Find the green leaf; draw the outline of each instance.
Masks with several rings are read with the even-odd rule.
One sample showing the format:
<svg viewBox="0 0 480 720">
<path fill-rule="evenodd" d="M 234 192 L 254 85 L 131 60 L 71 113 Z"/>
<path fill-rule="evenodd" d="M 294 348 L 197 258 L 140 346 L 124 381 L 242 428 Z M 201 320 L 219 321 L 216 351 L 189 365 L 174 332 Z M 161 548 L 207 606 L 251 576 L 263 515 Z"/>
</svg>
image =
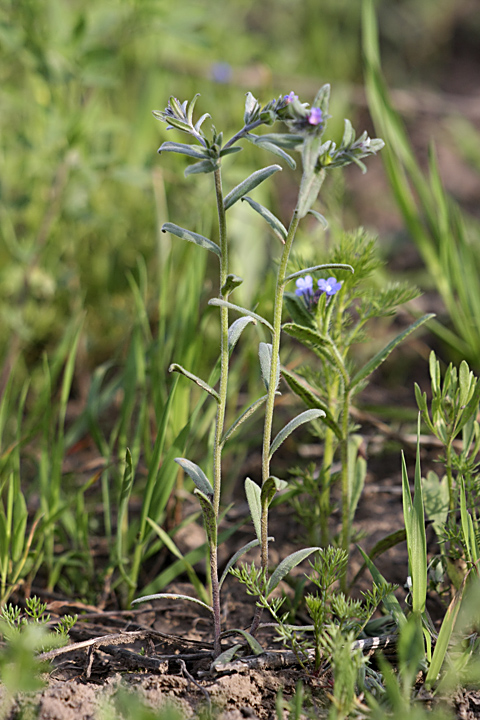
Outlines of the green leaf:
<svg viewBox="0 0 480 720">
<path fill-rule="evenodd" d="M 412 501 L 407 470 L 403 452 L 402 456 L 402 487 L 403 505 L 410 570 L 412 578 L 412 611 L 420 614 L 424 612 L 426 599 L 428 578 L 425 525 L 420 463 L 420 447 L 419 443 L 420 429 L 420 418 L 419 416 L 417 435 L 417 451 L 414 486 L 414 500 Z"/>
<path fill-rule="evenodd" d="M 328 336 L 318 332 L 316 329 L 301 326 L 295 323 L 287 323 L 282 326 L 282 330 L 312 349 L 316 354 L 325 359 L 334 367 L 336 367 L 344 376 L 346 371 L 339 353 L 335 352 L 335 347 L 333 341 Z"/>
<path fill-rule="evenodd" d="M 262 512 L 261 501 L 261 490 L 260 486 L 249 478 L 246 478 L 245 483 L 245 492 L 250 512 L 258 540 L 261 544 L 261 516 Z"/>
<path fill-rule="evenodd" d="M 124 525 L 127 518 L 129 500 L 134 479 L 134 475 L 131 451 L 127 447 L 125 457 L 125 468 L 120 491 L 120 495 L 118 503 L 117 520 L 118 529 L 116 535 L 116 547 L 117 559 L 120 571 L 124 580 L 131 586 L 132 581 L 127 572 L 124 566 L 124 560 L 123 547 L 125 536 L 125 530 Z"/>
<path fill-rule="evenodd" d="M 261 370 L 262 378 L 266 388 L 268 391 L 269 387 L 271 374 L 272 345 L 269 343 L 260 342 L 258 351 Z M 278 364 L 277 367 L 276 384 L 275 388 L 277 388 L 280 380 L 280 369 Z"/>
<path fill-rule="evenodd" d="M 280 165 L 272 165 L 259 170 L 253 173 L 228 193 L 224 200 L 224 210 L 228 209 L 245 195 L 264 181 L 274 173 L 282 169 Z"/>
<path fill-rule="evenodd" d="M 173 152 L 186 155 L 187 156 L 202 159 L 208 158 L 208 151 L 197 145 L 191 145 L 174 142 L 164 142 L 158 150 L 158 153 L 167 152 Z"/>
<path fill-rule="evenodd" d="M 328 263 L 326 264 L 316 265 L 288 275 L 285 279 L 285 283 L 291 280 L 319 270 L 340 269 L 344 269 L 349 270 L 354 274 L 354 268 L 350 265 L 342 263 Z M 309 212 L 313 214 L 313 210 Z"/>
<path fill-rule="evenodd" d="M 242 197 L 242 202 L 245 201 L 259 214 L 263 217 L 272 228 L 276 236 L 283 242 L 284 244 L 287 236 L 287 230 L 278 218 L 269 210 L 248 196 Z"/>
<path fill-rule="evenodd" d="M 271 445 L 269 453 L 270 460 L 274 453 L 290 434 L 298 427 L 303 424 L 325 416 L 325 411 L 318 409 L 310 409 L 303 412 L 290 421 L 276 436 Z"/>
<path fill-rule="evenodd" d="M 344 132 L 343 137 L 341 143 L 342 146 L 347 147 L 351 145 L 355 140 L 355 132 L 350 121 L 348 119 L 344 119 Z"/>
<path fill-rule="evenodd" d="M 234 274 L 228 274 L 225 284 L 221 287 L 221 293 L 224 297 L 229 294 L 243 283 L 243 279 L 238 276 Z"/>
<path fill-rule="evenodd" d="M 24 547 L 27 540 L 26 534 L 26 530 L 28 515 L 27 505 L 22 491 L 20 490 L 14 499 L 12 525 L 11 551 L 11 559 L 15 564 L 20 562 L 24 551 Z"/>
<path fill-rule="evenodd" d="M 441 481 L 434 471 L 429 471 L 423 481 L 423 490 L 425 511 L 428 518 L 432 521 L 434 530 L 438 538 L 443 533 L 448 516 L 449 510 L 449 493 L 447 476 L 444 476 Z"/>
<path fill-rule="evenodd" d="M 205 494 L 197 488 L 194 490 L 194 494 L 198 497 L 202 510 L 207 536 L 209 543 L 210 549 L 217 546 L 217 519 L 210 495 Z"/>
<path fill-rule="evenodd" d="M 310 209 L 307 213 L 314 216 L 322 226 L 324 230 L 328 229 L 328 222 L 324 216 L 320 213 L 317 211 Z"/>
<path fill-rule="evenodd" d="M 172 223 L 169 222 L 164 224 L 161 228 L 162 232 L 168 232 L 176 236 L 198 245 L 215 253 L 219 257 L 221 257 L 221 252 L 220 248 L 216 243 L 201 235 L 184 229 Z"/>
<path fill-rule="evenodd" d="M 176 457 L 175 461 L 191 478 L 198 489 L 209 497 L 213 497 L 213 488 L 209 480 L 201 468 L 194 463 L 186 459 Z"/>
<path fill-rule="evenodd" d="M 193 124 L 193 113 L 195 105 L 197 101 L 200 96 L 200 93 L 196 93 L 192 100 L 187 104 L 187 106 L 186 115 L 189 123 Z"/>
<path fill-rule="evenodd" d="M 220 157 L 223 157 L 228 155 L 237 153 L 243 150 L 243 148 L 239 146 L 234 146 L 236 147 L 231 147 L 223 149 L 220 152 Z"/>
<path fill-rule="evenodd" d="M 374 559 L 393 547 L 405 541 L 406 539 L 406 532 L 404 528 L 402 528 L 380 539 L 371 550 L 368 555 L 369 559 L 373 562 Z M 365 562 L 364 562 L 356 574 L 351 583 L 351 587 L 355 586 L 358 580 L 362 575 L 367 566 Z"/>
<path fill-rule="evenodd" d="M 240 426 L 259 408 L 265 403 L 268 396 L 265 395 L 260 398 L 252 403 L 246 409 L 233 423 L 230 427 L 225 433 L 221 441 L 222 447 L 225 443 Z"/>
<path fill-rule="evenodd" d="M 406 623 L 406 617 L 396 597 L 392 592 L 385 597 L 382 602 L 388 612 L 391 614 L 400 629 Z M 376 585 L 377 585 L 381 588 L 388 584 L 384 577 L 378 570 L 368 555 L 363 550 L 360 546 L 356 545 L 361 554 L 369 570 Z"/>
<path fill-rule="evenodd" d="M 302 150 L 304 139 L 303 135 L 286 133 L 271 133 L 257 136 L 250 133 L 249 135 L 255 138 L 254 142 L 257 143 L 257 138 L 261 138 L 261 142 L 267 142 L 276 145 L 276 146 L 293 150 Z"/>
<path fill-rule="evenodd" d="M 296 167 L 296 163 L 294 159 L 284 150 L 275 143 L 271 142 L 267 139 L 264 138 L 268 136 L 253 136 L 251 133 L 246 136 L 250 141 L 251 137 L 255 137 L 253 144 L 257 145 L 281 158 L 288 164 L 290 168 L 294 170 Z"/>
<path fill-rule="evenodd" d="M 277 492 L 284 489 L 288 486 L 289 483 L 274 476 L 269 476 L 261 488 L 261 501 L 262 507 L 270 505 L 270 504 Z"/>
<path fill-rule="evenodd" d="M 247 325 L 251 323 L 256 324 L 256 320 L 249 316 L 242 316 L 233 322 L 230 326 L 228 330 L 228 348 L 229 354 L 231 354 L 241 334 Z"/>
<path fill-rule="evenodd" d="M 304 173 L 299 193 L 297 208 L 298 217 L 301 219 L 311 210 L 311 207 L 317 199 L 321 187 L 325 177 L 325 170 L 322 168 L 321 170 L 312 172 L 308 174 Z"/>
<path fill-rule="evenodd" d="M 208 304 L 214 306 L 223 307 L 240 312 L 242 315 L 250 317 L 268 327 L 271 332 L 273 332 L 273 328 L 271 324 L 263 317 L 247 309 L 224 300 L 217 298 L 213 298 L 208 301 Z"/>
<path fill-rule="evenodd" d="M 200 599 L 206 604 L 208 603 L 208 595 L 198 576 L 190 562 L 186 559 L 168 533 L 150 518 L 146 518 L 148 522 L 168 550 L 183 563 L 186 572 L 192 585 L 195 589 Z"/>
<path fill-rule="evenodd" d="M 237 653 L 243 646 L 243 645 L 239 643 L 232 646 L 223 652 L 212 662 L 210 666 L 210 670 L 220 670 L 226 665 L 231 662 Z"/>
<path fill-rule="evenodd" d="M 286 557 L 277 567 L 269 579 L 266 592 L 266 596 L 268 597 L 278 585 L 285 576 L 295 567 L 314 552 L 321 550 L 321 548 L 315 546 L 313 547 L 304 548 L 293 553 Z"/>
<path fill-rule="evenodd" d="M 464 579 L 461 586 L 450 603 L 448 608 L 443 618 L 441 627 L 436 642 L 430 665 L 425 680 L 426 687 L 429 688 L 435 683 L 442 668 L 455 624 L 461 605 L 461 601 L 464 593 L 467 576 Z M 477 598 L 476 604 L 479 602 Z"/>
<path fill-rule="evenodd" d="M 138 598 L 132 601 L 132 605 L 142 602 L 158 599 L 177 599 L 190 601 L 200 605 L 206 609 L 213 614 L 213 609 L 209 605 L 198 599 L 190 596 L 174 593 L 159 593 L 157 594 L 149 595 Z"/>
<path fill-rule="evenodd" d="M 348 464 L 349 470 L 348 477 L 350 501 L 349 518 L 350 523 L 353 523 L 356 510 L 359 500 L 363 491 L 366 474 L 366 461 L 358 452 L 363 439 L 361 435 L 351 434 L 348 441 L 348 450 L 349 460 Z"/>
<path fill-rule="evenodd" d="M 287 312 L 295 324 L 315 330 L 315 326 L 313 314 L 308 310 L 304 301 L 302 298 L 293 293 L 287 292 L 284 295 L 284 301 Z"/>
<path fill-rule="evenodd" d="M 219 589 L 220 589 L 228 574 L 230 569 L 238 560 L 241 557 L 251 549 L 260 545 L 260 539 L 256 539 L 251 541 L 242 547 L 230 558 L 225 567 L 219 582 Z M 270 542 L 274 541 L 274 537 L 269 537 L 268 540 Z"/>
<path fill-rule="evenodd" d="M 389 355 L 403 340 L 427 321 L 436 315 L 431 313 L 425 315 L 417 320 L 405 330 L 398 335 L 386 346 L 379 352 L 361 369 L 357 372 L 351 380 L 350 387 L 353 388 L 372 374 Z"/>
<path fill-rule="evenodd" d="M 172 363 L 167 370 L 170 372 L 178 372 L 186 377 L 191 380 L 201 388 L 211 395 L 217 402 L 220 402 L 220 398 L 218 393 L 207 383 L 194 374 L 188 371 L 180 365 L 176 363 Z"/>
<path fill-rule="evenodd" d="M 204 160 L 187 167 L 184 172 L 185 177 L 194 174 L 211 173 L 216 171 L 219 167 L 218 162 L 211 160 Z"/>
<path fill-rule="evenodd" d="M 282 367 L 281 372 L 283 378 L 295 394 L 302 399 L 305 404 L 310 408 L 323 410 L 325 414 L 323 421 L 335 434 L 338 439 L 342 441 L 342 433 L 340 428 L 330 411 L 326 403 L 308 387 L 304 383 L 298 376 Z"/>
<path fill-rule="evenodd" d="M 263 653 L 264 649 L 256 639 L 247 631 L 237 628 L 228 631 L 228 635 L 236 634 L 240 634 L 247 642 L 251 649 L 255 655 L 259 655 Z"/>
</svg>

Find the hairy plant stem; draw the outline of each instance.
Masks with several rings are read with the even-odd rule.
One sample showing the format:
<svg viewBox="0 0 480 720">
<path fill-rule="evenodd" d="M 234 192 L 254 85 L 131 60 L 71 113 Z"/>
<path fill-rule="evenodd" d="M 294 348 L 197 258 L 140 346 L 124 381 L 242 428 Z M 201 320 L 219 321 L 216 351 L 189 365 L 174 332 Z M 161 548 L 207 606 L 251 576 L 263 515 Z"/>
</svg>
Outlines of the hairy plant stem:
<svg viewBox="0 0 480 720">
<path fill-rule="evenodd" d="M 446 458 L 445 467 L 447 478 L 449 494 L 449 510 L 452 511 L 455 509 L 454 482 L 452 470 L 452 445 L 454 436 L 453 432 L 449 437 L 447 442 L 445 446 L 445 452 Z"/>
<path fill-rule="evenodd" d="M 349 474 L 350 474 L 349 461 L 349 451 L 348 447 L 349 441 L 348 428 L 350 404 L 350 391 L 347 385 L 344 390 L 342 416 L 341 464 L 342 468 L 341 474 L 342 498 L 342 519 L 341 548 L 349 555 L 351 532 L 350 511 L 351 505 L 351 492 Z M 341 588 L 343 592 L 347 592 L 347 584 L 346 567 L 340 579 Z"/>
<path fill-rule="evenodd" d="M 217 406 L 213 455 L 213 487 L 214 491 L 213 504 L 217 528 L 221 493 L 221 468 L 222 445 L 221 440 L 224 428 L 227 395 L 229 359 L 228 354 L 228 308 L 220 307 L 221 340 L 220 363 L 219 400 Z M 226 220 L 222 188 L 221 172 L 218 168 L 214 174 L 219 230 L 219 242 L 221 251 L 220 264 L 220 289 L 219 298 L 226 299 L 221 291 L 226 282 L 228 273 L 228 254 Z M 214 655 L 219 655 L 221 651 L 220 635 L 221 629 L 220 594 L 218 576 L 218 569 L 217 546 L 216 542 L 210 542 L 210 576 L 212 595 L 212 604 L 214 619 Z"/>
<path fill-rule="evenodd" d="M 283 299 L 288 261 L 291 249 L 300 218 L 297 210 L 295 210 L 289 227 L 278 269 L 274 305 L 271 362 L 269 384 L 266 403 L 264 425 L 262 457 L 262 487 L 270 476 L 270 451 L 273 421 L 273 416 L 278 372 Z M 262 507 L 261 522 L 261 566 L 266 578 L 268 571 L 268 506 L 266 502 Z M 257 607 L 251 628 L 251 634 L 255 633 L 260 622 L 262 609 Z"/>
</svg>

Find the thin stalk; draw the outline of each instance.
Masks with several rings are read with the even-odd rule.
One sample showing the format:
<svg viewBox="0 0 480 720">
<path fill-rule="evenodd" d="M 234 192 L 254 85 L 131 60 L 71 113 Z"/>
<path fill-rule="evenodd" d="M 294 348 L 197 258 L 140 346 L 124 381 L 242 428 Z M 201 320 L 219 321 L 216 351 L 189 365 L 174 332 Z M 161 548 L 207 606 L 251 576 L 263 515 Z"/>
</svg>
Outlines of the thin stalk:
<svg viewBox="0 0 480 720">
<path fill-rule="evenodd" d="M 324 446 L 323 465 L 321 476 L 322 483 L 319 496 L 320 516 L 320 534 L 321 546 L 326 547 L 329 543 L 329 537 L 328 518 L 330 510 L 331 469 L 335 450 L 335 433 L 328 427 L 325 432 Z"/>
<path fill-rule="evenodd" d="M 341 545 L 342 548 L 348 555 L 349 551 L 351 534 L 350 519 L 350 509 L 351 503 L 349 473 L 348 429 L 350 402 L 350 391 L 345 387 L 344 393 L 342 416 L 341 464 L 342 468 L 341 474 L 342 496 L 342 522 Z M 342 592 L 346 592 L 347 584 L 346 570 L 340 580 Z"/>
<path fill-rule="evenodd" d="M 452 465 L 452 454 L 453 432 L 449 438 L 447 444 L 445 445 L 446 455 L 446 462 L 445 466 L 448 484 L 449 494 L 449 508 L 452 512 L 455 508 L 455 503 L 453 482 Z"/>
<path fill-rule="evenodd" d="M 217 406 L 213 455 L 213 487 L 214 491 L 213 504 L 217 528 L 221 493 L 221 474 L 222 444 L 221 440 L 224 430 L 227 395 L 229 358 L 228 353 L 228 308 L 220 307 L 221 340 L 220 363 L 219 400 Z M 220 265 L 220 298 L 225 299 L 222 290 L 226 282 L 228 273 L 228 254 L 226 220 L 223 197 L 221 175 L 220 168 L 214 173 L 219 229 L 219 241 L 221 250 Z M 212 597 L 212 604 L 214 619 L 214 652 L 217 657 L 221 651 L 220 635 L 221 631 L 220 594 L 219 589 L 217 547 L 215 542 L 210 542 L 210 574 Z"/>
<path fill-rule="evenodd" d="M 262 459 L 262 487 L 270 475 L 270 451 L 273 421 L 273 417 L 279 359 L 280 341 L 283 300 L 289 255 L 300 219 L 297 210 L 295 210 L 289 227 L 279 266 L 276 285 L 273 318 L 272 349 L 270 374 L 265 413 L 264 424 Z M 262 508 L 261 521 L 261 567 L 267 578 L 268 570 L 268 506 L 266 502 Z M 251 628 L 251 633 L 254 634 L 257 630 L 261 619 L 262 609 L 257 606 Z"/>
</svg>

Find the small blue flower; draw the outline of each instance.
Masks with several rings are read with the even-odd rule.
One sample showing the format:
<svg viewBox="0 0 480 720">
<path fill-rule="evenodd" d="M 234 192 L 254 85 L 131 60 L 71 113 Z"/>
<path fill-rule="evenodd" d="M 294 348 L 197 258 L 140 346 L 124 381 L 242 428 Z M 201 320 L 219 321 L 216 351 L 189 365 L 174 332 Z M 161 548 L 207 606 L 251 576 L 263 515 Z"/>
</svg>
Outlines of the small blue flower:
<svg viewBox="0 0 480 720">
<path fill-rule="evenodd" d="M 315 126 L 321 124 L 323 120 L 323 114 L 321 109 L 319 108 L 315 108 L 315 107 L 310 110 L 310 112 L 308 116 L 308 123 Z"/>
<path fill-rule="evenodd" d="M 337 282 L 336 277 L 331 277 L 326 280 L 322 279 L 318 280 L 318 287 L 321 292 L 325 292 L 327 296 L 331 296 L 337 293 L 341 289 L 342 285 L 341 281 Z"/>
<path fill-rule="evenodd" d="M 303 296 L 307 302 L 310 300 L 313 295 L 313 283 L 311 275 L 306 275 L 305 277 L 301 277 L 296 280 L 296 289 L 295 294 L 300 297 Z"/>
<path fill-rule="evenodd" d="M 289 104 L 295 100 L 298 100 L 298 97 L 292 90 L 289 94 L 284 96 L 283 101 L 287 104 Z"/>
<path fill-rule="evenodd" d="M 220 83 L 227 83 L 231 81 L 233 72 L 232 71 L 232 67 L 226 62 L 217 62 L 212 64 L 211 69 L 211 76 L 214 81 Z"/>
</svg>

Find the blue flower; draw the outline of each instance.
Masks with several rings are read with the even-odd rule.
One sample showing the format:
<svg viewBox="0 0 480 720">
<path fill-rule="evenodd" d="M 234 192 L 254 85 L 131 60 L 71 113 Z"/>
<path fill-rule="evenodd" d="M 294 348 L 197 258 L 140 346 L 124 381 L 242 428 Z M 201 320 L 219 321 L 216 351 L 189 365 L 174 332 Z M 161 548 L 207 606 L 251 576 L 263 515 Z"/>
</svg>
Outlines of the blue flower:
<svg viewBox="0 0 480 720">
<path fill-rule="evenodd" d="M 296 280 L 296 289 L 295 294 L 300 297 L 303 296 L 307 302 L 310 300 L 313 295 L 313 283 L 311 275 L 306 275 L 305 277 L 301 277 Z"/>
<path fill-rule="evenodd" d="M 321 109 L 315 107 L 310 110 L 308 117 L 308 123 L 315 126 L 321 124 L 323 120 L 323 114 Z"/>
<path fill-rule="evenodd" d="M 320 292 L 325 292 L 327 296 L 331 296 L 337 293 L 341 289 L 342 285 L 341 281 L 337 282 L 336 277 L 331 277 L 326 280 L 322 279 L 318 280 L 318 287 Z"/>
<path fill-rule="evenodd" d="M 214 81 L 220 83 L 227 83 L 231 81 L 233 72 L 232 71 L 232 67 L 226 62 L 217 62 L 212 64 L 211 69 L 211 76 Z"/>
<path fill-rule="evenodd" d="M 284 96 L 283 101 L 287 104 L 289 104 L 295 100 L 298 100 L 298 97 L 292 90 L 289 94 Z"/>
</svg>

